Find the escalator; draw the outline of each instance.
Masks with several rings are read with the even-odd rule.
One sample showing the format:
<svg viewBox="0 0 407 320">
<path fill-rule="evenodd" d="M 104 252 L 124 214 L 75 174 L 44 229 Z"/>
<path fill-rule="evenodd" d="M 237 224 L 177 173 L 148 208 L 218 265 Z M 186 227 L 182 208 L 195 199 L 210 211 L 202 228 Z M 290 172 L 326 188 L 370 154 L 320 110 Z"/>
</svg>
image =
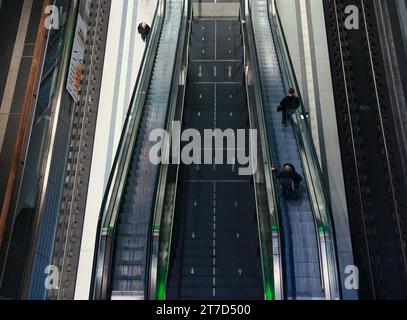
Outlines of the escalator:
<svg viewBox="0 0 407 320">
<path fill-rule="evenodd" d="M 148 295 L 148 283 L 151 246 L 150 242 L 153 216 L 155 193 L 159 168 L 150 161 L 149 153 L 153 143 L 149 141 L 151 131 L 165 128 L 170 100 L 177 56 L 178 42 L 185 3 L 181 0 L 159 1 L 150 39 L 143 60 L 142 67 L 133 97 L 107 191 L 101 213 L 94 270 L 92 299 L 146 299 Z"/>
<path fill-rule="evenodd" d="M 288 200 L 281 196 L 278 198 L 282 228 L 282 246 L 285 298 L 297 300 L 322 299 L 339 299 L 339 294 L 331 218 L 327 198 L 323 190 L 323 185 L 318 163 L 309 133 L 306 114 L 302 109 L 294 115 L 293 124 L 287 127 L 282 126 L 281 114 L 276 111 L 277 106 L 286 93 L 289 87 L 294 87 L 298 90 L 292 70 L 292 66 L 288 64 L 289 56 L 283 54 L 284 46 L 280 32 L 269 16 L 271 2 L 264 0 L 251 0 L 250 5 L 252 34 L 259 68 L 262 94 L 262 101 L 271 154 L 274 166 L 280 168 L 286 163 L 292 163 L 299 174 L 305 178 L 305 182 L 293 199 Z"/>
<path fill-rule="evenodd" d="M 358 33 L 348 29 L 345 22 L 347 15 L 342 9 L 349 1 L 339 0 L 331 0 L 324 3 L 328 42 L 330 54 L 336 114 L 338 119 L 338 129 L 343 165 L 346 170 L 345 179 L 349 216 L 349 220 L 355 264 L 359 267 L 359 288 L 358 293 L 361 300 L 403 300 L 407 298 L 407 227 L 406 223 L 407 191 L 405 164 L 407 151 L 402 132 L 407 126 L 399 124 L 406 105 L 402 99 L 403 93 L 397 93 L 402 82 L 398 74 L 406 75 L 406 67 L 399 64 L 395 50 L 404 44 L 394 34 L 403 34 L 399 28 L 393 29 L 390 25 L 399 23 L 398 6 L 406 6 L 402 1 L 377 2 L 361 1 L 356 4 L 360 12 L 360 29 Z"/>
<path fill-rule="evenodd" d="M 281 37 L 270 22 L 267 1 L 254 1 L 256 20 L 252 23 L 249 15 L 243 17 L 240 1 L 213 3 L 195 1 L 189 6 L 179 0 L 158 2 L 162 7 L 162 16 L 156 20 L 138 85 L 135 91 L 101 213 L 92 287 L 92 299 L 101 299 L 334 299 L 339 298 L 335 251 L 329 206 L 324 190 L 316 154 L 309 134 L 307 120 L 303 109 L 294 116 L 293 127 L 282 129 L 275 108 L 288 86 L 297 87 Z M 190 147 L 190 142 L 199 140 L 200 145 L 190 164 L 165 163 L 155 167 L 148 158 L 152 145 L 148 133 L 157 128 L 174 131 L 172 120 L 179 121 L 182 130 L 180 147 Z M 271 173 L 271 163 L 280 166 L 287 161 L 291 161 L 305 178 L 306 183 L 297 198 L 289 202 L 277 196 L 277 184 Z M 232 151 L 251 155 L 253 138 L 248 129 L 259 129 L 257 159 L 258 171 L 251 175 L 241 175 L 240 166 L 224 144 L 229 140 L 224 133 L 245 129 L 244 145 Z M 186 7 L 190 14 L 188 38 L 183 29 Z M 220 144 L 214 137 L 216 128 L 222 136 Z M 223 155 L 222 161 L 214 162 L 218 151 Z M 208 137 L 212 142 L 209 146 L 200 140 Z M 202 163 L 208 154 L 212 164 Z"/>
<path fill-rule="evenodd" d="M 264 299 L 264 290 L 255 190 L 253 176 L 240 176 L 237 165 L 226 164 L 227 152 L 223 144 L 224 164 L 201 164 L 198 160 L 190 165 L 180 164 L 177 190 L 175 198 L 173 228 L 170 240 L 171 246 L 165 298 L 170 300 L 185 299 L 199 300 L 204 299 Z M 182 121 L 182 130 L 197 129 L 203 138 L 205 129 L 235 130 L 240 129 L 250 129 L 249 114 L 244 69 L 244 50 L 239 6 L 230 7 L 226 4 L 209 4 L 218 11 L 224 11 L 224 15 L 204 15 L 212 10 L 206 10 L 205 4 L 200 4 L 194 10 L 189 41 L 188 71 L 185 100 Z M 221 148 L 212 145 L 212 155 L 214 158 L 216 148 Z M 245 146 L 249 145 L 247 135 Z"/>
</svg>

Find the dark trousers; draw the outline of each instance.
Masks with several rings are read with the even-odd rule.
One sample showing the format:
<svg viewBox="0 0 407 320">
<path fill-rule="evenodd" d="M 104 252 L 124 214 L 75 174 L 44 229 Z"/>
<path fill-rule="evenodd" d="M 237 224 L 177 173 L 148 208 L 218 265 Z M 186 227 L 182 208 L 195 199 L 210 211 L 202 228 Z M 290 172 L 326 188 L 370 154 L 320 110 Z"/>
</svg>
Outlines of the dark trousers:
<svg viewBox="0 0 407 320">
<path fill-rule="evenodd" d="M 291 120 L 291 116 L 295 113 L 295 109 L 285 108 L 283 108 L 282 115 L 282 121 L 285 125 L 290 118 Z"/>
<path fill-rule="evenodd" d="M 148 43 L 150 38 L 150 33 L 145 33 L 141 35 L 143 42 L 144 42 Z"/>
</svg>

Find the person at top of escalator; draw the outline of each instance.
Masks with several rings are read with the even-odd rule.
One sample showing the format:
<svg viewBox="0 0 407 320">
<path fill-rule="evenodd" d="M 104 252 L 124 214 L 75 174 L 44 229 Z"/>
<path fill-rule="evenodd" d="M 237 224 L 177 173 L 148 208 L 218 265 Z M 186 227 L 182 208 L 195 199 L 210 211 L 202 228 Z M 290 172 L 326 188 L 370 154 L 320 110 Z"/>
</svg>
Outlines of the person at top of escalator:
<svg viewBox="0 0 407 320">
<path fill-rule="evenodd" d="M 142 39 L 144 42 L 148 42 L 150 35 L 151 29 L 149 25 L 147 23 L 143 22 L 138 25 L 138 33 L 141 34 Z"/>
<path fill-rule="evenodd" d="M 290 197 L 299 187 L 303 179 L 301 175 L 297 173 L 295 168 L 293 164 L 288 163 L 283 166 L 283 168 L 281 172 L 275 167 L 272 168 L 272 170 L 275 175 L 279 180 L 282 191 L 284 196 L 286 197 Z"/>
<path fill-rule="evenodd" d="M 288 92 L 288 94 L 280 103 L 278 107 L 278 110 L 282 112 L 282 123 L 284 127 L 287 127 L 287 123 L 295 112 L 300 106 L 300 102 L 299 98 L 295 96 L 295 90 L 291 87 Z"/>
</svg>

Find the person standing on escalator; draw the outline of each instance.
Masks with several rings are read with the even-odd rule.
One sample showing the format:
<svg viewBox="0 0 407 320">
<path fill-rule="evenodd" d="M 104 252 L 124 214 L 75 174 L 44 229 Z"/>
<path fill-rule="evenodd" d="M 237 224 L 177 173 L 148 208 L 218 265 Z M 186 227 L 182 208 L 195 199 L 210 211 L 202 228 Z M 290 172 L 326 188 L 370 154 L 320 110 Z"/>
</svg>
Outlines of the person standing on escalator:
<svg viewBox="0 0 407 320">
<path fill-rule="evenodd" d="M 291 117 L 300 106 L 300 102 L 299 98 L 295 96 L 295 90 L 291 87 L 288 92 L 288 94 L 280 103 L 278 107 L 278 111 L 283 113 L 282 114 L 282 123 L 284 127 L 287 127 L 288 123 L 287 125 L 288 120 L 291 120 Z"/>
<path fill-rule="evenodd" d="M 275 175 L 279 181 L 283 195 L 287 198 L 293 195 L 299 187 L 303 179 L 301 175 L 296 172 L 296 168 L 292 164 L 288 163 L 283 166 L 281 173 L 276 167 L 272 167 L 272 170 Z"/>
<path fill-rule="evenodd" d="M 148 42 L 150 35 L 151 29 L 149 25 L 147 23 L 143 22 L 139 24 L 138 29 L 138 33 L 141 34 L 141 35 L 143 42 Z"/>
</svg>

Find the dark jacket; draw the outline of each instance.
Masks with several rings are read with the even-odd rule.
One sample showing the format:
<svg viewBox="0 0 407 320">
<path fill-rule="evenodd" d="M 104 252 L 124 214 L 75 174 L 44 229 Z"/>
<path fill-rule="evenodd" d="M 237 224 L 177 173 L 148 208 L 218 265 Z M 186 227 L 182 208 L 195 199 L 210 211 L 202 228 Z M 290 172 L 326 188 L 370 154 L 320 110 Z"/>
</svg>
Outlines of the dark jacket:
<svg viewBox="0 0 407 320">
<path fill-rule="evenodd" d="M 279 170 L 275 170 L 274 172 L 277 178 L 281 180 L 285 179 L 289 179 L 293 181 L 294 184 L 297 188 L 300 183 L 301 183 L 303 179 L 301 175 L 297 173 L 294 166 L 290 166 L 293 168 L 293 171 L 289 174 L 282 172 L 277 171 Z"/>
<path fill-rule="evenodd" d="M 297 186 L 302 182 L 303 178 L 296 172 L 292 172 L 291 174 L 287 174 L 282 172 L 276 172 L 276 176 L 281 180 L 285 179 L 289 179 L 293 181 L 295 186 Z"/>
<path fill-rule="evenodd" d="M 141 23 L 138 27 L 138 33 L 142 35 L 141 36 L 144 42 L 147 39 L 150 34 L 151 29 L 147 24 L 145 28 L 142 27 L 142 25 Z"/>
<path fill-rule="evenodd" d="M 290 97 L 291 96 L 286 96 L 280 103 L 280 105 L 285 109 L 298 109 L 300 106 L 300 101 L 298 97 L 294 96 Z"/>
</svg>

